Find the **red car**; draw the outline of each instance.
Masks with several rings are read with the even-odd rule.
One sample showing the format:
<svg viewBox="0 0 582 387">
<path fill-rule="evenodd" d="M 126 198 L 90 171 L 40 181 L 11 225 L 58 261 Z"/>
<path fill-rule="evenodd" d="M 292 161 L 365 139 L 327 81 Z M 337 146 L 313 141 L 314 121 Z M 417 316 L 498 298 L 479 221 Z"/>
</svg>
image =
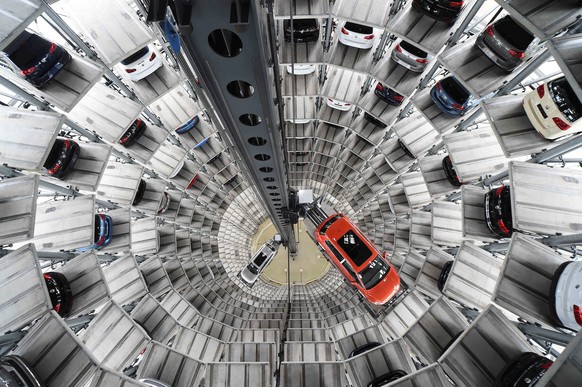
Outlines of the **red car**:
<svg viewBox="0 0 582 387">
<path fill-rule="evenodd" d="M 351 220 L 342 214 L 336 213 L 329 217 L 318 226 L 315 232 L 315 238 L 317 242 L 324 250 L 330 260 L 348 281 L 364 295 L 369 302 L 379 305 L 383 305 L 394 297 L 400 289 L 400 278 L 396 270 L 367 238 Z"/>
</svg>

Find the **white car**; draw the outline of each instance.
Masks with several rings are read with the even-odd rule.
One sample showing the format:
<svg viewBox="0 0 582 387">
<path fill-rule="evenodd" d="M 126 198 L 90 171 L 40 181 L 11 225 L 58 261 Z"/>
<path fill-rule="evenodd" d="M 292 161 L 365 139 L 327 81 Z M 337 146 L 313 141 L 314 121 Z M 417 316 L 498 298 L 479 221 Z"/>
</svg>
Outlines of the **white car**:
<svg viewBox="0 0 582 387">
<path fill-rule="evenodd" d="M 556 270 L 550 290 L 550 304 L 553 310 L 551 311 L 558 324 L 576 331 L 580 330 L 582 323 L 582 261 L 571 261 L 563 264 Z"/>
<path fill-rule="evenodd" d="M 277 234 L 260 248 L 249 263 L 239 274 L 239 278 L 246 284 L 251 287 L 252 287 L 262 272 L 270 263 L 277 253 L 282 238 Z"/>
<path fill-rule="evenodd" d="M 289 118 L 285 121 L 295 124 L 306 124 L 310 123 L 312 119 L 308 118 L 300 118 L 292 119 L 294 118 Z"/>
<path fill-rule="evenodd" d="M 375 38 L 372 27 L 355 23 L 350 22 L 346 22 L 342 27 L 339 36 L 339 40 L 342 44 L 360 49 L 368 49 L 372 48 L 374 44 Z"/>
<path fill-rule="evenodd" d="M 121 61 L 120 64 L 130 80 L 134 81 L 138 81 L 152 74 L 163 65 L 160 53 L 150 46 L 145 46 L 145 47 Z"/>
<path fill-rule="evenodd" d="M 292 66 L 293 65 L 288 65 L 287 64 L 286 69 L 289 74 L 296 75 L 307 75 L 315 72 L 316 68 L 315 65 L 305 64 L 295 64 Z"/>
<path fill-rule="evenodd" d="M 582 114 L 582 104 L 575 94 L 567 80 L 563 77 L 561 77 L 541 85 L 524 97 L 523 104 L 526 113 L 534 128 L 546 139 L 553 140 L 566 135 L 582 132 L 582 119 L 579 118 Z"/>
<path fill-rule="evenodd" d="M 139 382 L 141 382 L 149 386 L 156 387 L 171 387 L 171 386 L 161 381 L 155 379 L 147 378 L 142 378 L 144 379 L 139 379 Z"/>
<path fill-rule="evenodd" d="M 346 102 L 329 98 L 327 100 L 327 105 L 332 108 L 335 109 L 342 111 L 349 111 L 351 108 L 351 104 Z"/>
</svg>

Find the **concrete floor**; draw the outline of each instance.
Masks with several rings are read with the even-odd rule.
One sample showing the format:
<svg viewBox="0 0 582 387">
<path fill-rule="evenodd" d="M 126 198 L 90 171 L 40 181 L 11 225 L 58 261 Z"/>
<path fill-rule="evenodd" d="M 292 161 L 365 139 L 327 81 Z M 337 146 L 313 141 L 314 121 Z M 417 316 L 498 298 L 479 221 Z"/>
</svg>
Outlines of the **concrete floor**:
<svg viewBox="0 0 582 387">
<path fill-rule="evenodd" d="M 296 256 L 291 258 L 290 267 L 290 279 L 293 284 L 305 284 L 316 280 L 326 273 L 330 266 L 329 262 L 324 258 L 316 245 L 306 233 L 302 218 L 299 222 L 299 232 L 296 236 L 298 250 Z M 287 278 L 288 256 L 286 247 L 281 246 L 272 262 L 265 269 L 261 278 L 267 282 L 283 285 L 287 285 Z M 260 246 L 275 235 L 277 231 L 270 220 L 266 220 L 259 228 L 253 239 L 251 244 L 253 252 L 257 251 Z M 295 230 L 297 233 L 297 226 Z"/>
</svg>

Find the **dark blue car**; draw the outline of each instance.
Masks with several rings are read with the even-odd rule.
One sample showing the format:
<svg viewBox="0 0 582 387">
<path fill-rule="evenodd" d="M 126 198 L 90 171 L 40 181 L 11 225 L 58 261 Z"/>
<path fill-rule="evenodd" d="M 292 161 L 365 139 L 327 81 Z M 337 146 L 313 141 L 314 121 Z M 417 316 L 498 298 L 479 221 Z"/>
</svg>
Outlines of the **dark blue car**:
<svg viewBox="0 0 582 387">
<path fill-rule="evenodd" d="M 469 110 L 477 104 L 470 93 L 452 76 L 441 80 L 431 89 L 430 94 L 432 99 L 442 112 L 452 116 L 457 116 L 464 115 Z"/>
<path fill-rule="evenodd" d="M 401 105 L 404 98 L 403 96 L 395 91 L 379 82 L 378 82 L 374 91 L 375 95 L 385 102 L 393 106 L 397 106 Z"/>
<path fill-rule="evenodd" d="M 95 220 L 94 243 L 91 245 L 75 249 L 78 252 L 84 252 L 90 250 L 98 250 L 110 244 L 112 240 L 113 232 L 113 223 L 112 219 L 109 215 L 98 213 L 100 214 L 95 214 Z"/>
<path fill-rule="evenodd" d="M 35 86 L 40 88 L 58 74 L 62 69 L 71 59 L 71 55 L 64 49 L 58 45 L 25 30 L 3 50 L 7 54 L 9 58 L 20 70 L 21 75 L 28 81 Z"/>
<path fill-rule="evenodd" d="M 200 120 L 198 116 L 194 116 L 187 121 L 174 130 L 178 134 L 183 134 L 191 130 L 196 127 Z"/>
</svg>

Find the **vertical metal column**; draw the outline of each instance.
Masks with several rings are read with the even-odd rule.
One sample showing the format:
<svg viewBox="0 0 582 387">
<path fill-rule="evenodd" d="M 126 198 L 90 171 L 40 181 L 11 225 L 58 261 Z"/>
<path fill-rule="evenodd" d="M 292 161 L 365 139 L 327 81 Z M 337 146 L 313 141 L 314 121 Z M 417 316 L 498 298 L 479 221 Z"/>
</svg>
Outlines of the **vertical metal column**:
<svg viewBox="0 0 582 387">
<path fill-rule="evenodd" d="M 291 252 L 296 251 L 293 227 L 284 215 L 289 206 L 287 173 L 280 104 L 280 81 L 275 78 L 277 62 L 276 52 L 271 51 L 275 39 L 272 17 L 258 1 L 203 0 L 192 2 L 185 0 L 175 0 L 176 8 L 189 10 L 190 20 L 181 22 L 181 30 L 184 43 L 184 54 L 190 60 L 205 83 L 208 93 L 216 108 L 216 114 L 225 130 L 218 130 L 233 143 L 233 148 L 240 156 L 243 169 L 247 174 L 258 197 L 279 233 L 281 233 Z"/>
</svg>

